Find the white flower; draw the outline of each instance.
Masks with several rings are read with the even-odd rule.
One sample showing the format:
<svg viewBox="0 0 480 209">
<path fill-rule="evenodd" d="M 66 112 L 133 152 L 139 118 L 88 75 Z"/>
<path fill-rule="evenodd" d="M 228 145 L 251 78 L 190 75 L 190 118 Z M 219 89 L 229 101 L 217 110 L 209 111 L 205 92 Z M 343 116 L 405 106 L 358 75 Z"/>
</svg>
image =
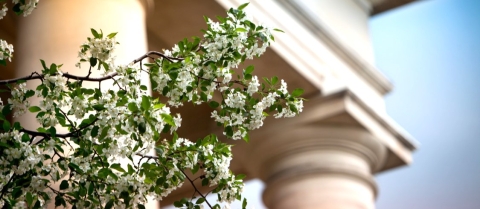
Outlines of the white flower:
<svg viewBox="0 0 480 209">
<path fill-rule="evenodd" d="M 0 11 L 0 20 L 3 19 L 4 16 L 6 16 L 6 12 L 8 11 L 8 7 L 7 9 L 6 4 L 3 4 L 3 6 L 1 10 Z"/>
<path fill-rule="evenodd" d="M 247 93 L 251 96 L 258 91 L 258 87 L 260 86 L 257 76 L 253 76 L 253 77 L 249 84 L 247 89 Z"/>
<path fill-rule="evenodd" d="M 25 17 L 31 14 L 32 12 L 36 7 L 39 1 L 40 0 L 29 0 L 31 1 L 27 1 L 29 2 L 25 4 L 20 3 L 23 5 L 20 6 L 20 10 L 24 11 L 23 12 L 23 16 Z"/>
<path fill-rule="evenodd" d="M 281 86 L 279 90 L 281 93 L 285 95 L 288 94 L 287 88 L 287 84 L 282 78 L 281 82 Z"/>
<path fill-rule="evenodd" d="M 115 48 L 118 43 L 116 42 L 114 38 L 105 37 L 103 38 L 89 38 L 88 42 L 84 43 L 81 47 L 81 49 L 78 54 L 78 56 L 81 60 L 83 59 L 84 61 L 81 61 L 75 65 L 80 68 L 80 62 L 87 62 L 90 58 L 90 57 L 99 59 L 98 60 L 109 64 L 109 66 L 114 66 L 114 61 L 115 57 L 113 55 Z"/>
<path fill-rule="evenodd" d="M 13 46 L 12 44 L 8 44 L 5 40 L 0 40 L 0 60 L 4 60 L 9 59 L 7 60 L 11 61 L 12 54 L 14 50 L 13 51 Z"/>
</svg>

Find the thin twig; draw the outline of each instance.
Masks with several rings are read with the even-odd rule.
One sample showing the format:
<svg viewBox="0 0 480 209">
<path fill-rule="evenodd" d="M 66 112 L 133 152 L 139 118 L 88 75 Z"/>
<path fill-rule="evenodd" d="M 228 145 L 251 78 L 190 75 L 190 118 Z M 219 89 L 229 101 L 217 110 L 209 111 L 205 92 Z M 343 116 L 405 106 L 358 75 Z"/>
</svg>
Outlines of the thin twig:
<svg viewBox="0 0 480 209">
<path fill-rule="evenodd" d="M 146 58 L 149 57 L 151 58 L 150 55 L 155 55 L 163 58 L 171 62 L 177 61 L 181 61 L 185 59 L 183 58 L 179 58 L 167 56 L 162 53 L 155 51 L 150 51 L 140 57 L 134 60 L 133 63 L 137 63 Z"/>
<path fill-rule="evenodd" d="M 189 178 L 183 170 L 180 170 L 188 180 L 198 194 L 203 198 L 204 198 L 205 201 L 210 208 L 213 208 L 210 204 L 206 198 L 207 197 L 203 195 L 198 189 L 195 185 L 193 181 Z"/>
</svg>

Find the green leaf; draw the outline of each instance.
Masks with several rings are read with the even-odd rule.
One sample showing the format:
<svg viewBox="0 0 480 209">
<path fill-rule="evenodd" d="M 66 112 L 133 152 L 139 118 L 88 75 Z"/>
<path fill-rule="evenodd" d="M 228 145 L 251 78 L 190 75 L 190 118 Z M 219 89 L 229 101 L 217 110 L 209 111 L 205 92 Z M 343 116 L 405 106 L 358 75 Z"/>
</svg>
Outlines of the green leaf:
<svg viewBox="0 0 480 209">
<path fill-rule="evenodd" d="M 12 195 L 15 199 L 21 196 L 22 194 L 22 189 L 19 187 L 17 187 L 13 189 L 12 194 Z"/>
<path fill-rule="evenodd" d="M 175 124 L 172 116 L 168 114 L 161 114 L 161 116 L 164 122 L 172 126 L 175 126 Z"/>
<path fill-rule="evenodd" d="M 72 168 L 77 172 L 81 174 L 83 173 L 83 170 L 77 165 L 73 163 L 69 163 L 68 166 Z"/>
<path fill-rule="evenodd" d="M 52 137 L 55 137 L 56 135 L 56 128 L 52 126 L 53 127 L 50 127 L 48 131 Z"/>
<path fill-rule="evenodd" d="M 22 12 L 21 8 L 20 10 L 21 5 L 22 4 L 18 3 L 14 5 L 12 9 L 17 15 L 20 15 Z"/>
<path fill-rule="evenodd" d="M 97 176 L 100 178 L 105 178 L 109 175 L 110 171 L 108 168 L 104 168 L 100 169 L 97 173 Z"/>
<path fill-rule="evenodd" d="M 242 209 L 246 209 L 247 204 L 247 200 L 248 199 L 244 198 L 242 204 Z"/>
<path fill-rule="evenodd" d="M 93 192 L 94 190 L 94 183 L 92 182 L 90 182 L 88 189 L 88 191 L 87 191 L 90 196 Z"/>
<path fill-rule="evenodd" d="M 56 207 L 62 205 L 66 206 L 65 200 L 64 200 L 62 196 L 58 195 L 55 197 L 55 205 Z"/>
<path fill-rule="evenodd" d="M 106 36 L 110 39 L 114 38 L 117 34 L 117 32 L 113 32 L 115 33 L 110 33 L 110 34 Z"/>
<path fill-rule="evenodd" d="M 103 127 L 102 131 L 99 137 L 99 139 L 100 141 L 104 139 L 107 135 L 110 128 L 112 127 L 108 126 L 105 126 L 107 127 Z"/>
<path fill-rule="evenodd" d="M 249 3 L 245 3 L 243 4 L 238 7 L 238 10 L 242 10 L 249 5 Z"/>
<path fill-rule="evenodd" d="M 244 28 L 236 28 L 235 31 L 238 32 L 246 32 L 248 31 Z"/>
<path fill-rule="evenodd" d="M 244 74 L 251 74 L 254 70 L 254 66 L 250 65 L 251 66 L 248 66 L 245 70 Z"/>
<path fill-rule="evenodd" d="M 204 198 L 201 198 L 197 199 L 197 200 L 195 204 L 201 204 L 206 201 L 205 200 Z"/>
<path fill-rule="evenodd" d="M 130 194 L 128 192 L 124 191 L 123 190 L 120 194 L 120 198 L 124 199 L 125 206 L 126 205 L 128 205 L 131 199 Z"/>
<path fill-rule="evenodd" d="M 175 201 L 173 205 L 176 207 L 182 207 L 183 205 L 184 204 L 180 201 Z"/>
<path fill-rule="evenodd" d="M 116 163 L 117 164 L 113 164 L 109 167 L 112 168 L 118 171 L 122 172 L 126 172 L 121 166 L 120 164 Z"/>
<path fill-rule="evenodd" d="M 31 207 L 33 204 L 34 197 L 33 196 L 30 192 L 27 192 L 26 197 L 26 199 L 27 205 Z"/>
<path fill-rule="evenodd" d="M 91 32 L 94 37 L 97 38 L 101 38 L 101 36 L 95 29 L 91 28 Z"/>
<path fill-rule="evenodd" d="M 128 169 L 128 174 L 130 175 L 134 173 L 135 171 L 132 165 L 129 164 L 127 165 Z"/>
<path fill-rule="evenodd" d="M 50 72 L 50 74 L 54 74 L 57 73 L 57 65 L 54 63 L 53 62 L 50 66 L 49 74 Z"/>
<path fill-rule="evenodd" d="M 142 86 L 141 84 L 140 89 L 146 91 L 148 89 L 147 86 L 143 85 Z"/>
<path fill-rule="evenodd" d="M 31 106 L 29 109 L 30 113 L 31 111 L 32 113 L 41 111 L 41 108 L 37 106 Z"/>
<path fill-rule="evenodd" d="M 44 60 L 41 59 L 40 62 L 41 60 L 42 67 L 45 69 L 43 70 L 48 70 L 48 69 Z"/>
<path fill-rule="evenodd" d="M 98 135 L 99 127 L 100 126 L 94 126 L 91 130 L 91 137 L 93 137 L 93 138 L 97 136 Z"/>
<path fill-rule="evenodd" d="M 297 108 L 293 105 L 289 105 L 289 109 L 293 112 L 298 113 L 298 112 Z"/>
<path fill-rule="evenodd" d="M 24 133 L 22 136 L 22 142 L 29 142 L 30 140 L 30 136 L 28 134 Z"/>
<path fill-rule="evenodd" d="M 243 138 L 243 140 L 247 142 L 247 144 L 250 140 L 249 135 L 247 132 Z"/>
<path fill-rule="evenodd" d="M 31 97 L 35 95 L 35 91 L 31 90 L 28 90 L 25 94 L 25 98 L 27 98 Z"/>
<path fill-rule="evenodd" d="M 11 107 L 12 105 L 10 104 L 8 104 L 4 106 L 2 112 L 3 116 L 5 116 L 9 115 L 12 111 Z"/>
<path fill-rule="evenodd" d="M 150 97 L 145 95 L 143 97 L 142 95 L 141 107 L 143 111 L 144 109 L 144 111 L 149 109 L 151 103 L 150 98 Z"/>
<path fill-rule="evenodd" d="M 3 129 L 6 133 L 7 132 L 10 130 L 11 126 L 10 122 L 6 120 L 4 120 L 3 125 Z"/>
<path fill-rule="evenodd" d="M 225 126 L 225 131 L 227 136 L 230 137 L 234 136 L 233 135 L 233 128 L 231 126 L 227 126 L 226 128 Z"/>
<path fill-rule="evenodd" d="M 282 30 L 277 28 L 275 28 L 272 30 L 279 32 L 286 33 Z"/>
<path fill-rule="evenodd" d="M 202 181 L 202 186 L 207 186 L 209 182 L 209 179 L 208 178 L 204 178 Z"/>
<path fill-rule="evenodd" d="M 275 77 L 272 77 L 271 81 L 271 85 L 273 85 L 277 84 L 278 80 L 278 77 L 274 76 Z"/>
<path fill-rule="evenodd" d="M 137 128 L 138 128 L 140 134 L 144 134 L 146 131 L 146 124 L 142 122 L 143 123 L 139 123 Z"/>
<path fill-rule="evenodd" d="M 138 107 L 137 107 L 136 103 L 131 102 L 131 103 L 128 104 L 128 109 L 133 112 L 134 112 L 138 111 Z"/>
<path fill-rule="evenodd" d="M 95 93 L 95 90 L 94 89 L 90 89 L 82 88 L 81 91 L 82 89 L 82 93 L 87 95 L 91 95 Z"/>
<path fill-rule="evenodd" d="M 91 66 L 94 67 L 97 63 L 97 58 L 91 57 L 89 61 Z"/>
<path fill-rule="evenodd" d="M 67 180 L 63 180 L 61 183 L 59 188 L 61 189 L 59 190 L 64 190 L 68 188 L 69 186 L 69 184 Z"/>
<path fill-rule="evenodd" d="M 106 209 L 111 209 L 112 208 L 114 204 L 114 200 L 112 198 L 110 201 L 106 203 L 105 208 Z"/>
<path fill-rule="evenodd" d="M 160 109 L 166 105 L 161 103 L 160 103 L 156 103 L 158 104 L 155 104 L 153 108 L 156 109 Z"/>
<path fill-rule="evenodd" d="M 304 90 L 300 88 L 298 88 L 294 90 L 291 94 L 293 97 L 297 97 L 303 94 L 304 92 Z"/>
<path fill-rule="evenodd" d="M 235 179 L 237 180 L 241 180 L 245 178 L 247 176 L 244 174 L 240 174 L 236 175 Z"/>
<path fill-rule="evenodd" d="M 139 204 L 137 205 L 138 209 L 146 209 L 146 208 L 143 204 Z"/>
<path fill-rule="evenodd" d="M 215 108 L 219 107 L 219 103 L 215 101 L 211 101 L 210 103 L 209 101 L 209 105 L 210 107 L 215 109 Z"/>
</svg>

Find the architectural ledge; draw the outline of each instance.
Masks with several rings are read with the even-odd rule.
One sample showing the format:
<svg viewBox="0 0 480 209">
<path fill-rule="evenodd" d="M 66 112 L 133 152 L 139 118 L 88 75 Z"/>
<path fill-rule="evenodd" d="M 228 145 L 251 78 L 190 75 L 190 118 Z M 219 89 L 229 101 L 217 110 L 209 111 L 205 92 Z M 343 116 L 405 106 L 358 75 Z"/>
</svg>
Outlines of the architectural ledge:
<svg viewBox="0 0 480 209">
<path fill-rule="evenodd" d="M 309 119 L 305 120 L 306 123 L 337 123 L 341 125 L 348 125 L 354 123 L 366 129 L 382 141 L 389 151 L 385 165 L 378 171 L 382 171 L 411 163 L 412 159 L 411 153 L 418 147 L 417 141 L 390 117 L 386 114 L 378 113 L 380 112 L 374 110 L 360 99 L 353 93 L 349 90 L 345 89 L 336 93 L 331 94 L 327 96 L 311 100 L 306 104 L 313 105 L 309 108 L 313 109 L 317 108 L 322 110 L 322 106 L 334 104 L 340 105 L 337 114 L 328 116 L 325 118 L 316 118 L 312 115 L 308 114 Z M 313 112 L 318 112 L 314 110 L 309 110 Z M 344 118 L 348 115 L 348 119 Z"/>
<path fill-rule="evenodd" d="M 374 110 L 367 105 L 349 90 L 346 89 L 332 94 L 311 99 L 305 103 L 305 111 L 298 116 L 287 120 L 269 121 L 265 121 L 265 126 L 262 130 L 254 131 L 250 138 L 260 139 L 271 133 L 280 133 L 284 130 L 295 129 L 295 127 L 314 126 L 322 127 L 326 126 L 355 127 L 365 129 L 379 140 L 387 149 L 387 158 L 384 165 L 377 169 L 375 172 L 379 172 L 411 163 L 412 159 L 412 153 L 417 147 L 417 141 L 411 136 L 387 115 Z"/>
<path fill-rule="evenodd" d="M 415 0 L 370 0 L 368 1 L 372 2 L 373 8 L 371 14 L 372 16 L 389 10 L 393 9 L 412 2 L 417 1 Z"/>
<path fill-rule="evenodd" d="M 382 73 L 374 66 L 368 62 L 346 44 L 337 38 L 329 27 L 318 18 L 304 5 L 295 1 L 278 1 L 278 3 L 289 11 L 300 23 L 314 34 L 331 49 L 343 60 L 350 65 L 352 69 L 358 73 L 358 74 L 383 95 L 391 91 L 393 87 L 392 83 L 388 80 L 386 76 Z"/>
</svg>

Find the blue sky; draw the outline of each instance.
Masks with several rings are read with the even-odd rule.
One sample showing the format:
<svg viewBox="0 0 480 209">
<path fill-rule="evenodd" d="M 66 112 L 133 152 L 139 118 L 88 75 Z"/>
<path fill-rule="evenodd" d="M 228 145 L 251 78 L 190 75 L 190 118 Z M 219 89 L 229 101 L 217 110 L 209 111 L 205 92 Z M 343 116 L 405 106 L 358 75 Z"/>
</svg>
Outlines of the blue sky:
<svg viewBox="0 0 480 209">
<path fill-rule="evenodd" d="M 380 195 L 377 201 L 377 208 L 382 209 L 451 208 L 462 209 L 480 208 L 480 38 L 480 0 L 433 0 L 429 1 L 419 1 L 373 17 L 370 22 L 371 34 L 378 68 L 390 78 L 396 87 L 386 98 L 387 112 L 420 142 L 419 150 L 414 153 L 414 163 L 410 166 L 397 169 L 378 175 L 377 180 L 380 187 Z"/>
</svg>

